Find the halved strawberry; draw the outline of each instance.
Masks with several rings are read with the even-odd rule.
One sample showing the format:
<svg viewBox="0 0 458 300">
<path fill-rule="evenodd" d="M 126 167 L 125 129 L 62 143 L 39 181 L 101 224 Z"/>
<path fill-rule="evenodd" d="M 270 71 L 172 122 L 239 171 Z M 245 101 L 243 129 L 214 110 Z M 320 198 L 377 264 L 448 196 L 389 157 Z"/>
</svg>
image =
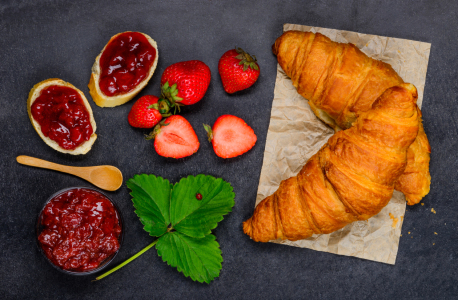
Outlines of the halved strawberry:
<svg viewBox="0 0 458 300">
<path fill-rule="evenodd" d="M 137 100 L 131 109 L 128 115 L 128 121 L 131 126 L 138 128 L 152 128 L 161 121 L 162 117 L 161 113 L 159 112 L 157 103 L 159 99 L 158 97 L 150 95 L 146 95 Z"/>
<path fill-rule="evenodd" d="M 172 115 L 157 125 L 152 133 L 146 137 L 148 139 L 155 138 L 154 146 L 157 153 L 164 157 L 181 158 L 192 155 L 194 153 L 199 149 L 200 144 L 194 130 L 189 122 L 183 117 L 179 115 Z"/>
<path fill-rule="evenodd" d="M 208 125 L 204 124 L 204 127 L 207 132 L 209 140 L 212 144 L 216 155 L 223 158 L 230 158 L 238 156 L 250 150 L 255 145 L 257 138 L 252 128 L 242 119 L 232 115 L 221 115 L 216 121 L 212 128 Z"/>
</svg>

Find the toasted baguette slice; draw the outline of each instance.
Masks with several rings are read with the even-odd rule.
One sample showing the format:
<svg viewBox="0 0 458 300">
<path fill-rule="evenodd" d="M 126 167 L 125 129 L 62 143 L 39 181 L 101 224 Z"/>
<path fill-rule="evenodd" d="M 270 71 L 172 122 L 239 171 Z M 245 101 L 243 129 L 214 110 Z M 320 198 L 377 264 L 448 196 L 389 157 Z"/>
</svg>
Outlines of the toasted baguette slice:
<svg viewBox="0 0 458 300">
<path fill-rule="evenodd" d="M 113 107 L 121 105 L 127 102 L 133 98 L 146 86 L 153 74 L 156 68 L 159 54 L 156 42 L 149 36 L 143 33 L 138 32 L 145 36 L 145 37 L 156 51 L 156 56 L 154 61 L 150 68 L 148 76 L 142 81 L 131 91 L 127 93 L 116 96 L 106 96 L 101 90 L 99 84 L 101 70 L 99 62 L 102 54 L 105 50 L 109 43 L 119 35 L 126 32 L 122 32 L 117 34 L 113 36 L 105 46 L 101 52 L 96 58 L 95 62 L 92 68 L 92 72 L 89 84 L 88 85 L 90 92 L 90 94 L 97 105 L 101 107 Z"/>
<path fill-rule="evenodd" d="M 31 89 L 27 102 L 27 109 L 29 117 L 34 128 L 45 143 L 54 149 L 60 152 L 75 155 L 86 154 L 91 148 L 97 137 L 95 133 L 96 129 L 96 125 L 92 110 L 90 105 L 84 94 L 81 91 L 71 84 L 64 81 L 56 78 L 52 78 L 43 81 L 37 84 Z M 32 115 L 31 110 L 32 105 L 36 99 L 41 95 L 41 91 L 46 88 L 55 85 L 56 85 L 69 87 L 77 91 L 80 95 L 86 108 L 89 113 L 90 118 L 90 122 L 93 129 L 93 133 L 90 138 L 90 139 L 84 142 L 74 149 L 70 150 L 63 149 L 57 142 L 45 136 L 42 132 L 40 124 L 36 121 Z"/>
</svg>

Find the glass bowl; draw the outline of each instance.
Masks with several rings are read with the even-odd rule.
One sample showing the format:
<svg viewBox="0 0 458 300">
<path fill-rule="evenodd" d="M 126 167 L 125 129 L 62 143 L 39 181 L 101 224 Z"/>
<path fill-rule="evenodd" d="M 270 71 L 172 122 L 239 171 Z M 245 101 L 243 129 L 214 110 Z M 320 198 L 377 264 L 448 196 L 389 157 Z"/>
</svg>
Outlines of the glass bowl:
<svg viewBox="0 0 458 300">
<path fill-rule="evenodd" d="M 44 204 L 38 215 L 36 226 L 36 237 L 37 245 L 39 250 L 48 262 L 55 268 L 63 273 L 71 275 L 81 276 L 93 274 L 98 272 L 106 268 L 115 257 L 120 250 L 122 246 L 124 234 L 123 218 L 117 205 L 105 194 L 99 190 L 91 187 L 71 187 L 60 190 L 49 197 Z M 52 259 L 49 259 L 42 247 L 38 239 L 44 227 L 41 223 L 44 209 L 51 200 L 65 192 L 74 189 L 85 189 L 94 191 L 101 194 L 108 199 L 113 206 L 117 214 L 118 219 L 121 230 L 121 232 L 118 238 L 119 243 L 119 247 L 117 251 L 112 254 L 100 263 L 98 267 L 87 271 L 74 271 L 62 269 L 61 267 L 53 263 Z"/>
</svg>

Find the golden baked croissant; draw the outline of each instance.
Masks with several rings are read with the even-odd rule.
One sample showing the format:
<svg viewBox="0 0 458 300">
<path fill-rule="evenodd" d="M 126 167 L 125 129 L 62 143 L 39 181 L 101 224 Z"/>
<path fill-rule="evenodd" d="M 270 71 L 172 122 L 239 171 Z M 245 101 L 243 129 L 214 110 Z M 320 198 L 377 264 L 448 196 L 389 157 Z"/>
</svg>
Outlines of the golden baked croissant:
<svg viewBox="0 0 458 300">
<path fill-rule="evenodd" d="M 252 217 L 243 223 L 243 230 L 255 241 L 266 242 L 270 240 L 281 239 L 297 240 L 309 237 L 314 233 L 329 233 L 339 229 L 356 220 L 365 220 L 378 213 L 390 200 L 397 180 L 405 170 L 407 163 L 407 150 L 416 138 L 419 128 L 420 111 L 416 105 L 417 93 L 416 88 L 411 84 L 402 83 L 398 86 L 389 88 L 372 104 L 372 108 L 365 112 L 361 112 L 351 128 L 336 132 L 315 155 L 310 158 L 297 176 L 282 181 L 277 191 L 258 204 Z"/>
<path fill-rule="evenodd" d="M 291 79 L 299 94 L 306 98 L 315 114 L 322 120 L 336 130 L 350 128 L 361 113 L 369 110 L 376 99 L 388 88 L 403 83 L 403 81 L 389 64 L 368 57 L 352 44 L 344 44 L 331 41 L 328 37 L 318 33 L 295 31 L 287 31 L 277 39 L 272 48 L 281 67 Z M 418 203 L 425 195 L 429 193 L 430 183 L 429 162 L 431 149 L 419 117 L 420 127 L 418 137 L 412 145 L 408 153 L 408 165 L 404 173 L 396 183 L 395 188 L 405 194 L 408 204 L 412 205 Z"/>
</svg>

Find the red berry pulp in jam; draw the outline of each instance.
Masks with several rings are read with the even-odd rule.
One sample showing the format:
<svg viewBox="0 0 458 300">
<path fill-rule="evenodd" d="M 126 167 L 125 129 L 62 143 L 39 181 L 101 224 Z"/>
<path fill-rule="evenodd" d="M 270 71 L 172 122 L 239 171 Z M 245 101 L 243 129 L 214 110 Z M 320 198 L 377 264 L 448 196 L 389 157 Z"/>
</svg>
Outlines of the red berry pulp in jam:
<svg viewBox="0 0 458 300">
<path fill-rule="evenodd" d="M 136 32 L 126 32 L 119 35 L 109 43 L 103 52 L 99 62 L 101 72 L 99 86 L 103 93 L 108 96 L 114 96 L 128 92 L 132 90 L 143 80 L 148 76 L 149 70 L 155 59 L 156 55 L 156 51 L 143 34 Z"/>
<path fill-rule="evenodd" d="M 85 141 L 89 140 L 93 132 L 92 126 L 90 122 L 90 116 L 79 93 L 75 89 L 64 86 L 52 85 L 42 90 L 40 96 L 32 103 L 31 111 L 33 118 L 40 124 L 42 133 L 47 137 L 57 142 L 62 149 L 70 150 L 74 149 Z"/>
<path fill-rule="evenodd" d="M 117 211 L 111 202 L 101 193 L 89 189 L 75 188 L 64 192 L 54 197 L 45 207 L 41 215 L 41 225 L 43 229 L 38 238 L 42 248 L 47 257 L 57 266 L 65 270 L 80 272 L 88 271 L 96 268 L 106 259 L 116 252 L 120 248 L 119 240 L 121 229 Z"/>
</svg>

